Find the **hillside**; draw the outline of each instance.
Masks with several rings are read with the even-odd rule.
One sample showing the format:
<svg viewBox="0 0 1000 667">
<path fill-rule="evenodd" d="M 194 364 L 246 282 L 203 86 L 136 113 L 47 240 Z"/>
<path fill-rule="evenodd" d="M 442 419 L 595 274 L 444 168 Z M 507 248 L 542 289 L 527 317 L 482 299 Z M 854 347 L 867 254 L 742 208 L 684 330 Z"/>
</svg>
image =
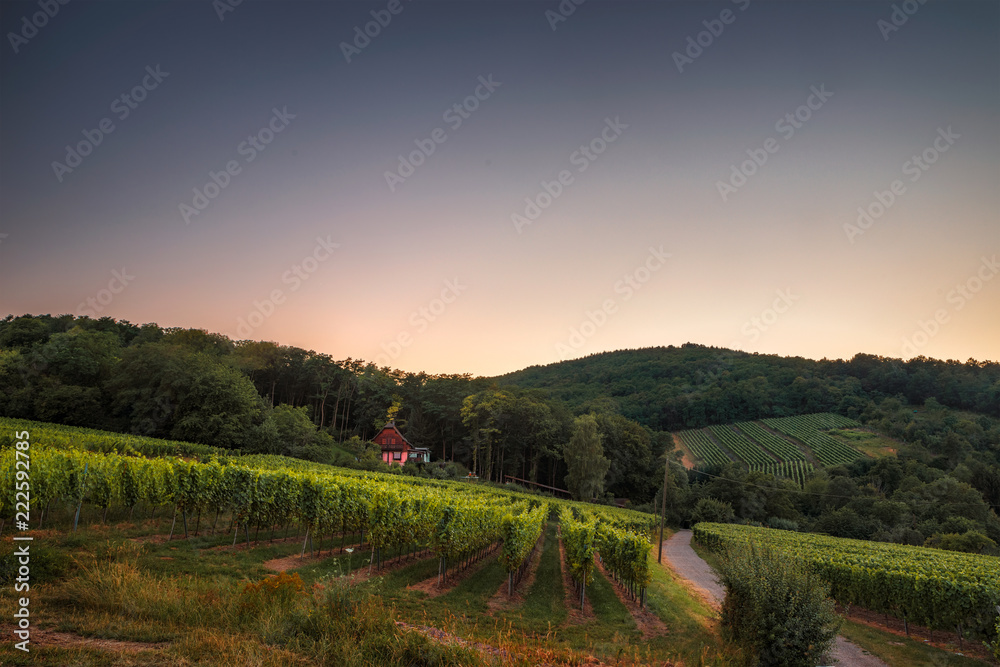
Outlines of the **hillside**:
<svg viewBox="0 0 1000 667">
<path fill-rule="evenodd" d="M 754 354 L 688 343 L 679 347 L 672 346 L 608 352 L 543 366 L 534 366 L 495 378 L 500 385 L 544 390 L 576 412 L 610 409 L 659 432 L 764 418 L 830 411 L 856 418 L 869 401 L 897 395 L 918 406 L 930 397 L 949 407 L 1000 417 L 1000 363 L 969 360 L 965 363 L 917 357 L 908 361 L 858 354 L 850 360 L 812 360 L 799 357 Z"/>
</svg>

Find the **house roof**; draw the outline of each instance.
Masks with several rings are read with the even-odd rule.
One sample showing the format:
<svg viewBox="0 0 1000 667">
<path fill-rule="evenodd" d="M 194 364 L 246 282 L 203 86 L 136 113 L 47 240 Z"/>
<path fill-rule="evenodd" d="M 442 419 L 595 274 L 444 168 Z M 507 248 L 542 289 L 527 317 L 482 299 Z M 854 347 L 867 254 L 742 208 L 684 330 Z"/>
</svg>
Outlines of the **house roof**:
<svg viewBox="0 0 1000 667">
<path fill-rule="evenodd" d="M 411 443 L 406 439 L 395 425 L 394 420 L 390 420 L 383 428 L 377 435 L 376 433 L 375 439 L 378 439 L 381 435 L 387 431 L 391 431 L 400 438 L 402 443 L 404 443 L 411 448 L 413 447 Z"/>
</svg>

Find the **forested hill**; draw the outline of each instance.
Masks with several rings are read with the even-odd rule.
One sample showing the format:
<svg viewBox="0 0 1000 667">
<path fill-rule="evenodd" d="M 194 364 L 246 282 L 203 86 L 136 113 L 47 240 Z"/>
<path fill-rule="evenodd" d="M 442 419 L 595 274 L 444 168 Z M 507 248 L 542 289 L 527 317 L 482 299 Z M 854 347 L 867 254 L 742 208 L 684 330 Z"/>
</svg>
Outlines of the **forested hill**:
<svg viewBox="0 0 1000 667">
<path fill-rule="evenodd" d="M 609 408 L 652 429 L 666 431 L 773 416 L 829 411 L 855 416 L 873 399 L 902 396 L 911 404 L 921 404 L 931 396 L 946 406 L 1000 417 L 1000 362 L 944 361 L 918 357 L 908 361 L 860 354 L 849 360 L 820 360 L 748 353 L 690 344 L 609 352 L 543 366 L 534 366 L 496 378 L 499 384 L 546 390 L 552 397 L 562 399 L 574 413 Z"/>
</svg>

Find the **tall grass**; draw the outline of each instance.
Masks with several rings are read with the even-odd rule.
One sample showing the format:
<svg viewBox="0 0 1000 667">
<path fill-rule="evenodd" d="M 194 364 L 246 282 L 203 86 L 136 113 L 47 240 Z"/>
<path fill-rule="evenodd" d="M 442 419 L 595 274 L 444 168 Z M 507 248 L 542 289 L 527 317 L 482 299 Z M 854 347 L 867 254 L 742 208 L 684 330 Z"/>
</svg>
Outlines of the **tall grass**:
<svg viewBox="0 0 1000 667">
<path fill-rule="evenodd" d="M 253 636 L 260 642 L 331 666 L 378 665 L 437 665 L 442 667 L 482 664 L 479 655 L 471 649 L 448 643 L 436 642 L 416 632 L 402 630 L 396 625 L 394 609 L 386 604 L 373 586 L 351 586 L 341 577 L 329 577 L 307 588 L 297 574 L 276 574 L 261 581 L 223 584 L 200 576 L 163 577 L 144 570 L 139 563 L 146 547 L 128 542 L 107 546 L 89 563 L 82 564 L 77 576 L 59 587 L 56 603 L 69 606 L 76 610 L 163 624 L 182 636 L 184 652 L 210 643 L 205 632 L 218 634 L 216 645 L 232 658 L 234 649 L 247 664 L 257 664 L 262 648 L 239 647 L 238 636 Z M 194 628 L 200 638 L 190 636 Z"/>
</svg>

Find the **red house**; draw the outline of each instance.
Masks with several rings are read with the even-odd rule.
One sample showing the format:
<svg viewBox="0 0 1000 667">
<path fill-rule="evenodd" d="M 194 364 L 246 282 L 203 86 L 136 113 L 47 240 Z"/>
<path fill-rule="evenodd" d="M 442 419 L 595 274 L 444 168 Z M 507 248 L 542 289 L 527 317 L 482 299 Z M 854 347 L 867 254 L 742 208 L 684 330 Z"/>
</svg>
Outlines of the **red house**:
<svg viewBox="0 0 1000 667">
<path fill-rule="evenodd" d="M 420 462 L 429 462 L 430 449 L 413 447 L 411 443 L 404 437 L 395 425 L 394 420 L 390 420 L 377 435 L 373 438 L 373 442 L 380 445 L 382 460 L 388 464 L 394 464 L 403 465 L 408 459 Z"/>
</svg>

